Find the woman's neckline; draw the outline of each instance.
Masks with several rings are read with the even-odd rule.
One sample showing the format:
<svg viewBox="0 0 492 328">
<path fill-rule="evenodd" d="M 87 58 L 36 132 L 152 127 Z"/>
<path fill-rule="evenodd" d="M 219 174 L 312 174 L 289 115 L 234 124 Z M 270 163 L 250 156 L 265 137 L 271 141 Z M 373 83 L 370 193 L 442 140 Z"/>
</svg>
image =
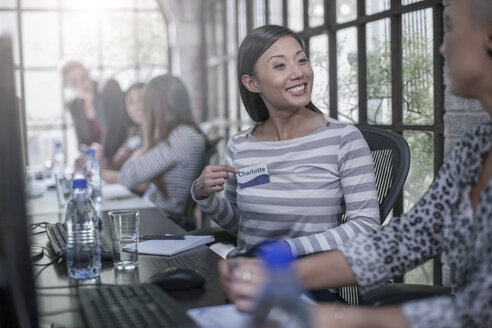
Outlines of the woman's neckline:
<svg viewBox="0 0 492 328">
<path fill-rule="evenodd" d="M 245 138 L 260 142 L 267 143 L 286 143 L 303 139 L 304 138 L 311 136 L 331 126 L 331 123 L 324 114 L 320 114 L 323 119 L 323 124 L 319 127 L 312 131 L 304 135 L 288 139 L 280 140 L 268 140 L 260 139 L 252 135 L 254 131 L 260 124 L 261 126 L 262 122 L 259 123 L 252 127 L 249 132 L 246 133 Z"/>
</svg>

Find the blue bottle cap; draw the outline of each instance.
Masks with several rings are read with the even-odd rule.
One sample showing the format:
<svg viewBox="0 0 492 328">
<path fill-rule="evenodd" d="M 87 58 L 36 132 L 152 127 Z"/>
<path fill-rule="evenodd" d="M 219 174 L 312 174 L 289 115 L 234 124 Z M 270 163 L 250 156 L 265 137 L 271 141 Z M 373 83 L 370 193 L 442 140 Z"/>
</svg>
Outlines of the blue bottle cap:
<svg viewBox="0 0 492 328">
<path fill-rule="evenodd" d="M 87 187 L 87 183 L 86 179 L 74 179 L 72 183 L 72 188 L 75 189 L 83 189 Z"/>
<path fill-rule="evenodd" d="M 258 255 L 266 264 L 267 268 L 271 270 L 284 269 L 288 268 L 292 260 L 292 253 L 289 246 L 286 242 L 282 241 L 268 241 L 261 244 L 258 248 Z"/>
<path fill-rule="evenodd" d="M 91 149 L 93 148 L 89 149 L 86 151 L 86 154 L 90 156 L 94 156 L 95 154 L 95 149 Z"/>
</svg>

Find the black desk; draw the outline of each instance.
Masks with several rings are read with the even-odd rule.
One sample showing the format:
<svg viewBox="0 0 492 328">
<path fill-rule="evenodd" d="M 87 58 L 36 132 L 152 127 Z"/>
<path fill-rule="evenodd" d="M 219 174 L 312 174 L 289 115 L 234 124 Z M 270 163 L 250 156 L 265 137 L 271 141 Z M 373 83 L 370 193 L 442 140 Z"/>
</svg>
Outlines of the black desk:
<svg viewBox="0 0 492 328">
<path fill-rule="evenodd" d="M 204 288 L 186 291 L 176 291 L 170 293 L 177 301 L 187 309 L 208 306 L 226 304 L 226 298 L 220 287 L 217 263 L 221 258 L 204 245 L 171 257 L 143 255 L 139 254 L 139 268 L 133 272 L 119 272 L 114 270 L 112 262 L 103 262 L 100 282 L 106 284 L 128 284 L 142 282 L 148 282 L 150 277 L 155 273 L 170 267 L 187 267 L 195 269 L 205 277 L 206 283 Z M 77 288 L 49 289 L 42 289 L 36 288 L 38 308 L 40 315 L 40 327 L 49 327 L 52 322 L 66 327 L 84 327 L 76 296 Z M 183 229 L 167 218 L 165 213 L 156 208 L 146 208 L 141 210 L 140 234 L 179 233 L 185 233 Z M 36 287 L 59 286 L 66 286 L 75 282 L 67 277 L 66 262 L 51 265 L 42 271 L 35 281 Z M 44 221 L 58 222 L 58 215 L 51 216 L 32 216 L 32 223 Z M 32 239 L 35 244 L 49 247 L 49 243 L 45 234 L 41 234 Z M 103 227 L 102 233 L 110 242 L 106 211 L 102 213 Z M 34 263 L 45 263 L 50 262 L 48 258 L 44 257 Z M 43 314 L 51 313 L 56 311 L 63 312 L 60 314 L 47 316 Z M 34 275 L 43 267 L 35 266 Z M 72 310 L 70 313 L 65 310 Z"/>
</svg>

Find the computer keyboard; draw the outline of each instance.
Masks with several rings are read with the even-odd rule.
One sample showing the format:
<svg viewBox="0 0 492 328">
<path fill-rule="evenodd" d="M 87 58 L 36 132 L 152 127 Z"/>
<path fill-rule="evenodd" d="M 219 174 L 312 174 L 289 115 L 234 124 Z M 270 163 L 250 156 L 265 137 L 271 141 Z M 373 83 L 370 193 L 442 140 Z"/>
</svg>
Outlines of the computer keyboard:
<svg viewBox="0 0 492 328">
<path fill-rule="evenodd" d="M 186 310 L 173 299 L 173 298 L 153 284 L 148 284 L 123 285 L 88 287 L 80 288 L 78 296 L 84 317 L 88 326 L 92 328 L 121 327 L 170 327 L 174 328 L 179 327 L 197 327 L 193 320 L 187 315 Z"/>
<path fill-rule="evenodd" d="M 66 250 L 67 232 L 65 224 L 61 223 L 57 223 L 53 224 L 47 224 L 46 230 L 50 244 L 52 248 L 56 255 L 65 258 L 66 256 Z M 101 259 L 104 261 L 113 259 L 111 248 L 102 235 L 100 233 L 100 237 Z"/>
</svg>

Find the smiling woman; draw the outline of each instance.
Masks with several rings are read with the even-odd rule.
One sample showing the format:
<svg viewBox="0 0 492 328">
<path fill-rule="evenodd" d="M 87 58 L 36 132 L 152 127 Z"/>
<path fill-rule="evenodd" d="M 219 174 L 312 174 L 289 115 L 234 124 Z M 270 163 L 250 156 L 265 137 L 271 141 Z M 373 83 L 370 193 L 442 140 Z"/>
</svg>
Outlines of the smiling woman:
<svg viewBox="0 0 492 328">
<path fill-rule="evenodd" d="M 314 74 L 298 35 L 283 26 L 267 25 L 256 29 L 246 36 L 238 51 L 237 75 L 241 96 L 246 110 L 257 125 L 230 138 L 225 155 L 225 165 L 207 166 L 192 187 L 192 195 L 205 213 L 230 233 L 237 236 L 237 248 L 229 255 L 235 255 L 247 252 L 263 241 L 270 239 L 281 239 L 294 256 L 303 255 L 336 248 L 344 241 L 359 233 L 378 229 L 379 211 L 375 188 L 372 161 L 368 147 L 358 129 L 353 126 L 324 116 L 311 101 L 311 94 Z M 245 177 L 245 172 L 255 172 L 261 167 L 261 174 Z M 215 193 L 225 189 L 225 199 Z M 347 219 L 346 223 L 340 224 L 343 213 Z"/>
</svg>

